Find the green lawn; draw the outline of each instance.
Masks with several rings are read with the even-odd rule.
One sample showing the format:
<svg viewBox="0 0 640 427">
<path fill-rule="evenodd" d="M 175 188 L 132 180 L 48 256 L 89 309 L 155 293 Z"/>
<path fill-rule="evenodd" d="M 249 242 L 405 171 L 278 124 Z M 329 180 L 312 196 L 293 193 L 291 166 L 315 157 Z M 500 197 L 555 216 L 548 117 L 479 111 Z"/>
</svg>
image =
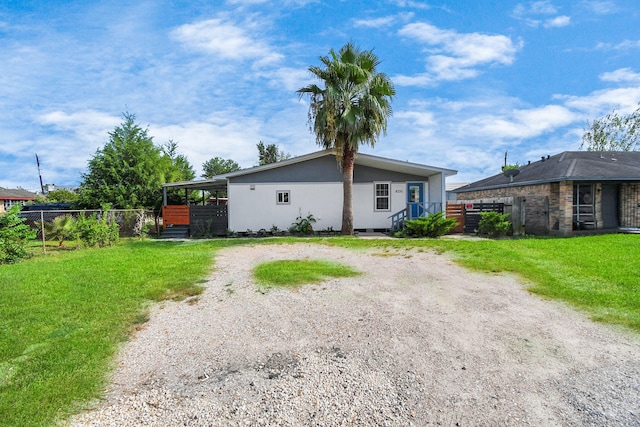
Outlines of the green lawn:
<svg viewBox="0 0 640 427">
<path fill-rule="evenodd" d="M 62 250 L 18 264 L 0 266 L 0 426 L 47 426 L 66 418 L 89 400 L 101 394 L 116 350 L 138 323 L 146 321 L 146 309 L 150 302 L 168 298 L 183 298 L 198 294 L 202 290 L 198 285 L 212 269 L 214 255 L 218 249 L 248 241 L 223 239 L 210 241 L 178 242 L 130 240 L 112 248 L 81 250 Z M 562 239 L 476 240 L 366 240 L 353 238 L 305 239 L 260 239 L 251 243 L 286 243 L 300 241 L 342 246 L 357 250 L 384 250 L 389 247 L 412 250 L 432 250 L 449 253 L 466 267 L 489 272 L 508 272 L 520 275 L 529 283 L 531 291 L 545 297 L 560 299 L 588 312 L 596 320 L 625 326 L 640 333 L 640 235 L 608 235 Z M 332 266 L 320 265 L 320 274 L 327 275 Z M 267 276 L 274 277 L 273 267 Z"/>
<path fill-rule="evenodd" d="M 0 266 L 0 399 L 0 426 L 30 426 L 51 425 L 55 420 L 64 418 L 82 403 L 100 394 L 115 351 L 136 324 L 146 319 L 145 309 L 150 301 L 166 298 L 184 298 L 202 292 L 198 284 L 211 270 L 214 252 L 217 248 L 242 241 L 221 240 L 216 242 L 179 243 L 150 241 L 129 241 L 115 247 L 74 251 L 61 251 L 18 264 Z"/>
</svg>

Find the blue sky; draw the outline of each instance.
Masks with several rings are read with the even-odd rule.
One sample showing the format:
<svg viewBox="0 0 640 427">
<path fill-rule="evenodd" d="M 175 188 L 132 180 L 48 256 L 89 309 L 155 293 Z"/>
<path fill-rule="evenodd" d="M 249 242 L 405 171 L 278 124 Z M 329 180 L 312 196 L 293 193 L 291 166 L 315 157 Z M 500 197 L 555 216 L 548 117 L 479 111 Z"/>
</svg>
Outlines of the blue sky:
<svg viewBox="0 0 640 427">
<path fill-rule="evenodd" d="M 507 150 L 509 163 L 521 163 L 566 150 L 578 150 L 586 123 L 613 110 L 630 113 L 640 102 L 640 3 L 635 0 L 516 1 L 320 0 L 154 0 L 122 1 L 4 0 L 0 5 L 0 187 L 39 189 L 34 153 L 40 156 L 44 183 L 77 186 L 89 160 L 108 140 L 108 132 L 121 123 L 123 111 L 133 113 L 159 145 L 173 139 L 200 175 L 202 163 L 215 156 L 233 159 L 245 168 L 257 164 L 257 142 L 276 143 L 285 153 L 300 155 L 318 150 L 307 123 L 308 100 L 297 98 L 296 89 L 313 82 L 307 70 L 319 57 L 352 41 L 363 49 L 372 49 L 383 61 L 378 69 L 391 77 L 397 90 L 387 134 L 374 148 L 363 148 L 362 152 L 459 170 L 450 181 L 473 181 L 499 172 Z"/>
</svg>

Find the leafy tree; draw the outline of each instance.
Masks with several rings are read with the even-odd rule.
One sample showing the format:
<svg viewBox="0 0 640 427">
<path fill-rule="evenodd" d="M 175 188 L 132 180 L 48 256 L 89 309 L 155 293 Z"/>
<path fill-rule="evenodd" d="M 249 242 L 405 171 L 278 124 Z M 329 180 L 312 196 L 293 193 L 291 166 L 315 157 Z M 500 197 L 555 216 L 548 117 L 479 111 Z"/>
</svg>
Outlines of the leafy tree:
<svg viewBox="0 0 640 427">
<path fill-rule="evenodd" d="M 59 189 L 53 190 L 47 193 L 47 202 L 70 203 L 78 200 L 78 193 L 71 191 L 63 189 Z"/>
<path fill-rule="evenodd" d="M 220 157 L 213 157 L 202 164 L 203 172 L 202 177 L 207 179 L 217 175 L 219 175 L 240 170 L 241 168 L 238 163 L 230 159 L 224 159 Z"/>
<path fill-rule="evenodd" d="M 581 148 L 590 151 L 631 151 L 640 150 L 640 107 L 631 113 L 626 115 L 621 115 L 615 110 L 603 117 L 596 119 L 591 123 L 587 122 L 588 127 L 583 134 Z"/>
<path fill-rule="evenodd" d="M 386 133 L 387 120 L 392 114 L 391 101 L 396 92 L 388 75 L 376 71 L 380 61 L 371 49 L 363 51 L 351 43 L 347 43 L 336 53 L 332 48 L 327 56 L 320 57 L 323 66 L 310 66 L 309 71 L 323 83 L 324 88 L 314 84 L 302 88 L 297 91 L 301 97 L 306 94 L 310 96 L 309 122 L 311 131 L 315 133 L 317 144 L 327 149 L 335 150 L 337 160 L 343 174 L 343 209 L 341 234 L 353 235 L 353 204 L 352 200 L 353 174 L 355 159 L 360 144 L 368 144 L 374 146 L 381 133 Z"/>
<path fill-rule="evenodd" d="M 177 144 L 172 141 L 161 147 L 154 145 L 152 137 L 148 135 L 148 131 L 135 123 L 135 114 L 123 113 L 124 122 L 109 133 L 109 140 L 102 149 L 98 149 L 93 158 L 89 161 L 87 173 L 82 175 L 83 181 L 80 186 L 78 203 L 81 207 L 96 208 L 107 202 L 115 208 L 133 209 L 138 208 L 154 209 L 160 206 L 162 199 L 161 187 L 163 183 L 190 180 L 196 176 L 185 156 L 176 153 Z"/>
<path fill-rule="evenodd" d="M 4 215 L 0 215 L 0 264 L 17 262 L 29 256 L 27 249 L 28 241 L 36 238 L 36 232 L 24 223 L 25 219 L 19 216 L 21 205 L 14 205 Z"/>
<path fill-rule="evenodd" d="M 260 166 L 288 159 L 291 155 L 283 151 L 279 151 L 277 145 L 273 144 L 266 145 L 261 141 L 257 144 L 257 148 L 259 153 L 259 166 Z"/>
</svg>

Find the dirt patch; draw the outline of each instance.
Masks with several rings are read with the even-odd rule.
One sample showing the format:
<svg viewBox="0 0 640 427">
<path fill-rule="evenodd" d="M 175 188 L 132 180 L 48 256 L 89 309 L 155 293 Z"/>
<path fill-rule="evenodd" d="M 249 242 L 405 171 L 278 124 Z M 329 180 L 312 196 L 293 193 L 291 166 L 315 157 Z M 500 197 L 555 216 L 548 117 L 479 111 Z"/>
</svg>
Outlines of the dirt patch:
<svg viewBox="0 0 640 427">
<path fill-rule="evenodd" d="M 71 425 L 394 425 L 640 425 L 640 342 L 635 335 L 591 322 L 584 314 L 528 293 L 515 277 L 474 273 L 460 268 L 446 256 L 416 250 L 356 251 L 310 244 L 245 246 L 223 250 L 216 258 L 216 272 L 196 304 L 166 303 L 153 312 L 151 320 L 123 350 L 106 399 L 92 410 L 71 420 Z M 264 294 L 258 293 L 250 271 L 256 264 L 276 259 L 333 259 L 365 273 L 360 277 L 335 279 L 294 290 L 272 290 Z"/>
</svg>

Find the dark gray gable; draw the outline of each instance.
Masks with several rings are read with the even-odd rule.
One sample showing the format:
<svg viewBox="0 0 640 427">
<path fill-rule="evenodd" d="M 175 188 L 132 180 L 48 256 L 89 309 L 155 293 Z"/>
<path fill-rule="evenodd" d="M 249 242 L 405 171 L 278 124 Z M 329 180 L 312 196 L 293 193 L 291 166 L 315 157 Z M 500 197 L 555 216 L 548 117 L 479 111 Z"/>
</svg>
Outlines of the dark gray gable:
<svg viewBox="0 0 640 427">
<path fill-rule="evenodd" d="M 301 182 L 342 182 L 342 174 L 333 155 L 329 155 L 297 163 L 229 178 L 229 183 L 253 183 Z M 427 181 L 427 177 L 363 166 L 356 164 L 354 170 L 354 183 L 360 183 L 378 181 L 402 182 L 411 181 Z"/>
</svg>

